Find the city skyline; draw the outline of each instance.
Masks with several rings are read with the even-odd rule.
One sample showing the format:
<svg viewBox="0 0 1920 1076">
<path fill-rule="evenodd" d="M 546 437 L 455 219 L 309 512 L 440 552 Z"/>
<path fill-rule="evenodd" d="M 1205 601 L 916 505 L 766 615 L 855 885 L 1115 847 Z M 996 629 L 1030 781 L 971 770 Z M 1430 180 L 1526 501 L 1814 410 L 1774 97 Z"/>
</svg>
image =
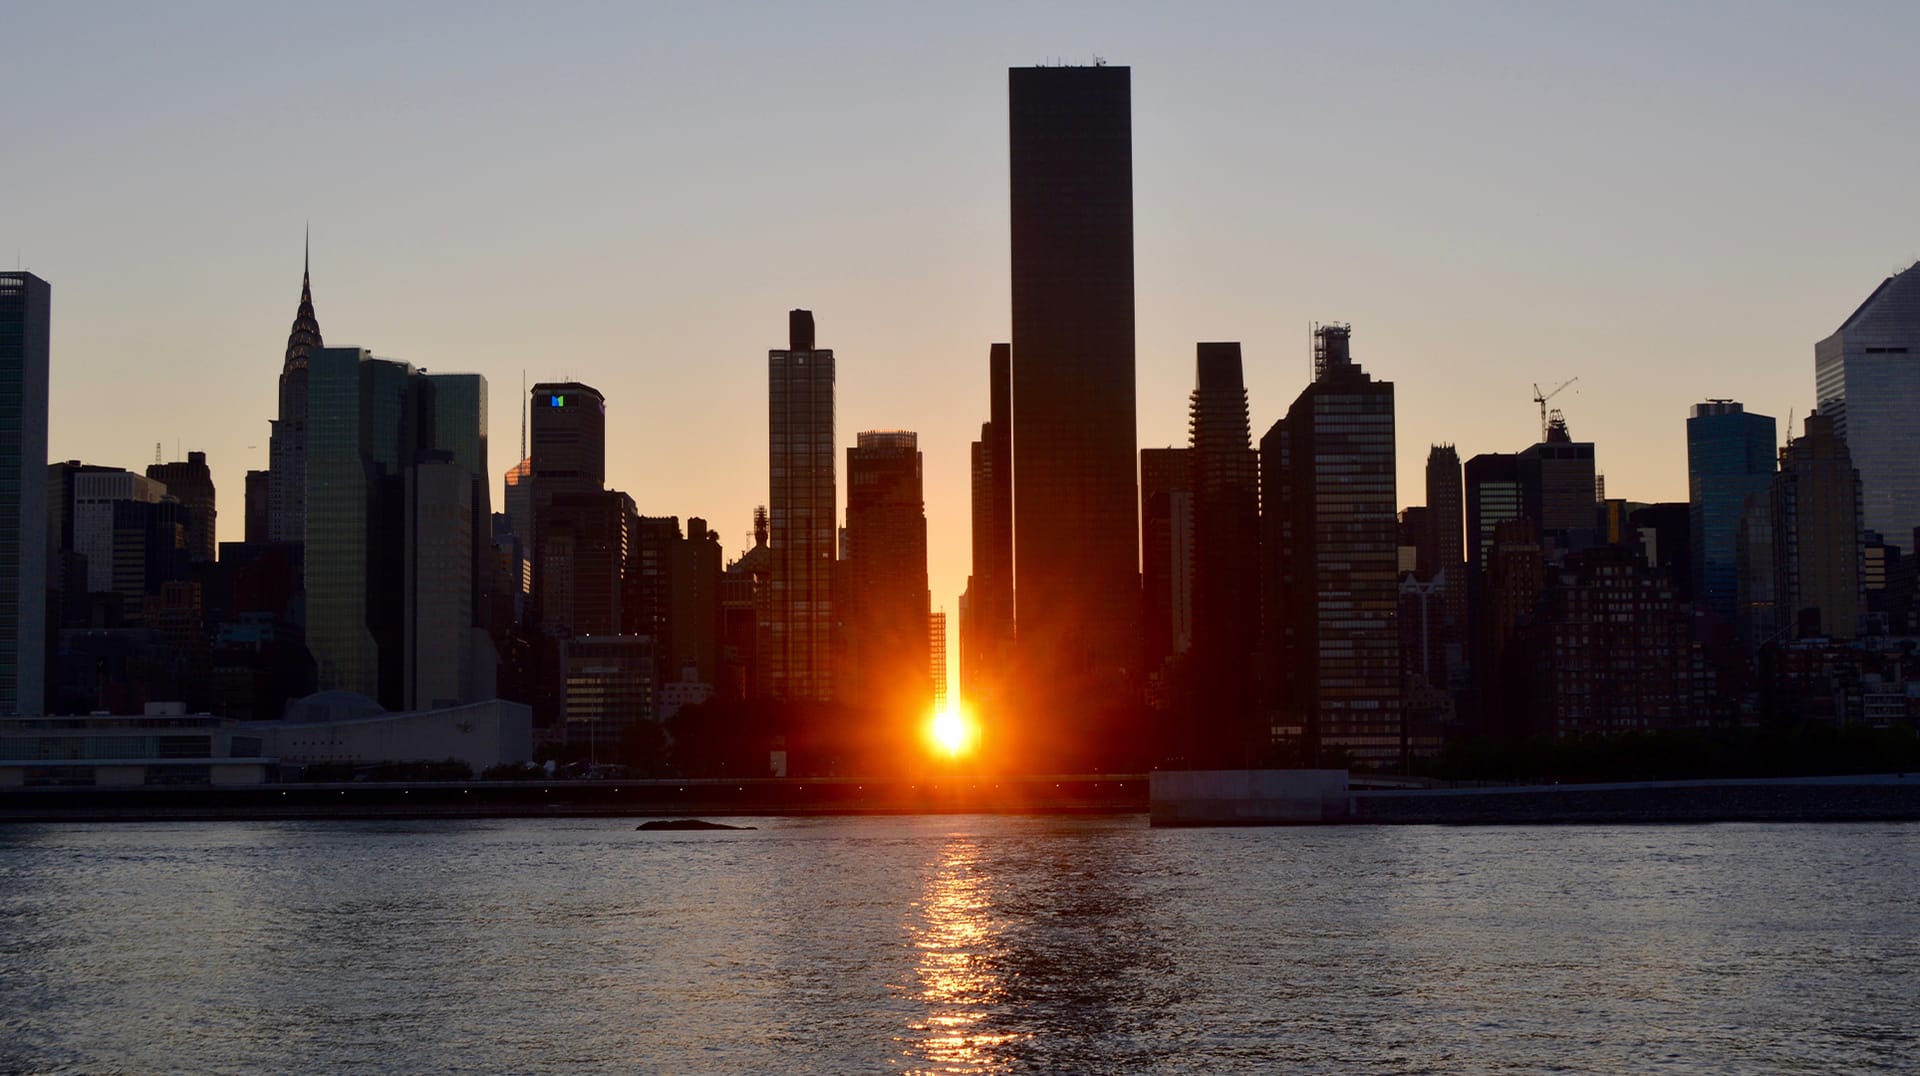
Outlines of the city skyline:
<svg viewBox="0 0 1920 1076">
<path fill-rule="evenodd" d="M 1365 326 L 1368 368 L 1399 386 L 1399 499 L 1414 501 L 1427 442 L 1458 443 L 1463 458 L 1534 442 L 1530 383 L 1582 378 L 1561 404 L 1617 497 L 1685 500 L 1684 416 L 1699 399 L 1730 396 L 1787 421 L 1813 406 L 1812 345 L 1913 252 L 1893 177 L 1912 174 L 1913 150 L 1865 137 L 1897 113 L 1908 76 L 1861 59 L 1899 32 L 1862 44 L 1806 12 L 1744 9 L 1731 26 L 1704 13 L 1649 15 L 1506 16 L 1483 43 L 1433 21 L 1489 29 L 1482 9 L 1371 26 L 1365 53 L 1302 56 L 1292 72 L 1202 59 L 1247 55 L 1219 31 L 1279 17 L 1249 12 L 1180 24 L 1136 11 L 1104 23 L 1096 41 L 1063 11 L 1018 24 L 994 11 L 940 52 L 915 52 L 913 77 L 864 58 L 795 92 L 754 66 L 787 46 L 779 13 L 752 27 L 719 16 L 609 17 L 608 43 L 689 40 L 701 45 L 643 79 L 570 26 L 530 42 L 537 59 L 580 50 L 580 75 L 543 86 L 535 103 L 499 109 L 519 81 L 475 82 L 516 23 L 494 15 L 451 30 L 423 9 L 396 19 L 387 45 L 367 46 L 352 13 L 314 15 L 298 28 L 315 50 L 356 60 L 339 80 L 268 78 L 265 58 L 216 46 L 270 40 L 286 29 L 270 14 L 202 11 L 178 26 L 135 12 L 65 71 L 36 59 L 97 28 L 56 12 L 18 15 L 22 40 L 50 43 L 0 79 L 51 103 L 44 113 L 3 120 L 10 144 L 40 146 L 0 183 L 20 263 L 56 287 L 49 457 L 134 468 L 199 449 L 234 506 L 246 471 L 265 467 L 293 292 L 294 231 L 315 218 L 314 290 L 328 340 L 432 369 L 596 384 L 623 421 L 609 435 L 607 480 L 651 512 L 708 517 L 734 558 L 766 493 L 760 408 L 743 399 L 785 309 L 809 307 L 834 327 L 842 429 L 912 428 L 923 436 L 934 607 L 954 611 L 967 574 L 968 451 L 987 397 L 980 346 L 1008 336 L 1005 69 L 1058 57 L 1091 65 L 1093 50 L 1133 69 L 1139 446 L 1182 445 L 1194 341 L 1242 340 L 1254 429 L 1264 429 L 1308 381 L 1307 323 L 1340 318 Z M 187 62 L 124 112 L 72 82 L 154 46 Z M 912 40 L 902 25 L 838 13 L 817 29 L 853 58 Z M 684 104 L 581 123 L 590 101 L 645 102 L 657 76 Z M 138 148 L 170 135 L 176 142 L 131 171 L 101 167 L 103 147 Z M 1836 73 L 1804 83 L 1772 79 L 1761 59 L 1786 59 Z M 810 262 L 745 257 L 762 239 L 821 252 Z M 1853 166 L 1837 175 L 1786 166 L 1845 146 Z M 762 157 L 818 152 L 811 174 L 756 168 Z M 487 122 L 502 118 L 525 152 L 498 162 Z M 1337 32 L 1337 15 L 1286 15 L 1301 36 Z M 376 62 L 388 48 L 418 49 L 418 70 L 396 74 Z M 512 445 L 517 413 L 496 407 L 491 436 Z M 361 176 L 341 165 L 358 155 L 386 165 Z M 220 519 L 221 539 L 240 537 L 242 513 Z M 249 103 L 226 92 L 236 82 L 262 88 Z M 1383 144 L 1423 168 L 1394 170 Z"/>
</svg>

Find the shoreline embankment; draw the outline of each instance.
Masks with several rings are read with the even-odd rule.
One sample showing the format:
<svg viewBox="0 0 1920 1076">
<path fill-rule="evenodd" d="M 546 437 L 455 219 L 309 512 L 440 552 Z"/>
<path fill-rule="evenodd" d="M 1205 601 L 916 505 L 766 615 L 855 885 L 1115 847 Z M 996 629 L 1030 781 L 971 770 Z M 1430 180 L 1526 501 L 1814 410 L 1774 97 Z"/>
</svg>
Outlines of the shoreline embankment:
<svg viewBox="0 0 1920 1076">
<path fill-rule="evenodd" d="M 952 814 L 1146 815 L 1150 809 L 1148 775 L 1058 775 L 1037 777 L 943 777 L 888 781 L 842 778 L 308 783 L 217 787 L 73 787 L 0 789 L 0 823 L 475 819 L 498 818 L 618 818 Z M 1464 788 L 1361 788 L 1348 791 L 1350 807 L 1343 817 L 1280 823 L 1250 817 L 1240 824 L 1440 825 L 1677 824 L 1728 822 L 1831 822 L 1920 821 L 1920 773 L 1852 776 L 1526 785 Z M 1236 824 L 1195 820 L 1196 825 Z"/>
</svg>

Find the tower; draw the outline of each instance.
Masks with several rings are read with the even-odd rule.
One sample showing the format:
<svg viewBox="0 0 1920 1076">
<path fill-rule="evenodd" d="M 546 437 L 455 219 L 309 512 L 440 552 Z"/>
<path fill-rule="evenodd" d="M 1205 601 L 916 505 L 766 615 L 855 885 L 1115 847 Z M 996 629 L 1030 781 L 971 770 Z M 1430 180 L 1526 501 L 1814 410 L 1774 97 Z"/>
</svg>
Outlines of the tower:
<svg viewBox="0 0 1920 1076">
<path fill-rule="evenodd" d="M 1844 441 L 1861 478 L 1863 526 L 1895 542 L 1910 536 L 1920 523 L 1920 423 L 1913 422 L 1913 402 L 1920 397 L 1920 265 L 1886 279 L 1834 333 L 1816 345 L 1815 374 L 1818 411 L 1831 419 L 1833 435 Z"/>
<path fill-rule="evenodd" d="M 1038 738 L 1026 762 L 1053 763 L 1106 744 L 1100 717 L 1137 704 L 1140 603 L 1135 494 L 1136 439 L 1130 73 L 1124 66 L 1014 68 L 1009 74 L 1015 610 L 1027 733 Z"/>
<path fill-rule="evenodd" d="M 50 337 L 50 285 L 34 274 L 19 271 L 0 274 L 0 423 L 10 434 L 0 438 L 0 714 L 41 714 L 45 702 L 46 624 L 49 528 L 47 437 Z"/>
<path fill-rule="evenodd" d="M 1848 443 L 1835 432 L 1836 421 L 1817 411 L 1806 416 L 1804 436 L 1792 440 L 1780 452 L 1780 468 L 1772 483 L 1772 504 L 1775 616 L 1784 634 L 1791 638 L 1825 636 L 1846 639 L 1856 636 L 1865 607 L 1863 563 L 1861 492 L 1863 481 L 1851 461 Z"/>
<path fill-rule="evenodd" d="M 1343 755 L 1359 766 L 1397 763 L 1402 753 L 1399 638 L 1395 615 L 1398 599 L 1393 384 L 1374 380 L 1350 359 L 1348 327 L 1326 324 L 1316 329 L 1316 378 L 1261 441 L 1263 578 L 1271 578 L 1262 619 L 1267 630 L 1263 659 L 1276 741 L 1302 740 L 1309 756 L 1328 762 Z"/>
<path fill-rule="evenodd" d="M 1711 400 L 1692 406 L 1687 423 L 1689 487 L 1688 519 L 1690 538 L 1692 597 L 1723 618 L 1734 618 L 1738 605 L 1737 539 L 1740 521 L 1749 497 L 1770 490 L 1775 464 L 1776 428 L 1773 418 L 1746 412 L 1740 403 L 1729 400 Z"/>
<path fill-rule="evenodd" d="M 287 342 L 279 384 L 279 415 L 271 424 L 269 454 L 268 539 L 277 542 L 299 542 L 304 540 L 308 448 L 309 358 L 312 352 L 324 346 L 310 291 L 310 243 L 303 257 L 303 275 L 300 299 Z"/>
<path fill-rule="evenodd" d="M 856 446 L 848 451 L 847 556 L 840 566 L 847 574 L 843 591 L 850 606 L 842 612 L 847 626 L 849 667 L 840 679 L 842 696 L 881 710 L 893 718 L 917 721 L 924 715 L 932 696 L 929 624 L 931 615 L 927 571 L 927 530 L 923 498 L 923 463 L 914 432 L 893 430 L 859 432 Z"/>
<path fill-rule="evenodd" d="M 833 698 L 834 686 L 831 652 L 834 618 L 832 577 L 835 563 L 837 519 L 834 434 L 835 359 L 831 349 L 816 349 L 812 312 L 795 309 L 789 315 L 789 348 L 769 350 L 769 507 L 770 593 L 768 653 L 771 694 L 778 699 L 825 700 Z"/>
<path fill-rule="evenodd" d="M 1207 765 L 1247 766 L 1264 754 L 1263 736 L 1254 718 L 1253 657 L 1259 634 L 1259 513 L 1258 460 L 1251 441 L 1239 343 L 1200 343 L 1196 352 L 1196 386 L 1190 397 L 1190 459 L 1192 470 L 1193 542 L 1193 625 L 1194 707 L 1189 724 L 1189 759 Z"/>
<path fill-rule="evenodd" d="M 989 378 L 990 395 L 989 420 L 981 426 L 981 439 L 971 444 L 971 521 L 972 573 L 969 580 L 968 603 L 962 613 L 961 668 L 962 693 L 977 702 L 991 703 L 1002 689 L 1014 641 L 1013 557 L 1013 473 L 1011 399 L 1011 347 L 997 342 L 990 347 Z"/>
</svg>

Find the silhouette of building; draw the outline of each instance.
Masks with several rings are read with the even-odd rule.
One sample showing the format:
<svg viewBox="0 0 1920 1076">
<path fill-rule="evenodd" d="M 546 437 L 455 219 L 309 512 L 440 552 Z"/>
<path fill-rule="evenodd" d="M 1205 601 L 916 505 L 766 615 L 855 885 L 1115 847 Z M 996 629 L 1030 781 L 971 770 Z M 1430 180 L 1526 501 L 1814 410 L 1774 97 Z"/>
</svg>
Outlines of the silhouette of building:
<svg viewBox="0 0 1920 1076">
<path fill-rule="evenodd" d="M 841 689 L 842 696 L 897 717 L 917 719 L 925 713 L 932 695 L 929 625 L 931 616 L 927 571 L 927 535 L 923 496 L 923 464 L 915 433 L 908 431 L 862 431 L 847 456 L 848 492 L 845 558 L 840 567 L 846 574 L 848 665 Z"/>
<path fill-rule="evenodd" d="M 46 634 L 49 555 L 47 430 L 50 326 L 50 285 L 30 272 L 0 273 L 0 427 L 7 431 L 0 439 L 0 714 L 40 714 L 45 702 Z"/>
<path fill-rule="evenodd" d="M 1530 677 L 1522 633 L 1539 609 L 1544 582 L 1545 562 L 1535 523 L 1524 519 L 1511 519 L 1496 523 L 1485 553 L 1487 567 L 1478 603 L 1473 615 L 1476 634 L 1473 665 L 1479 709 L 1477 730 L 1483 735 L 1520 736 L 1530 731 Z"/>
<path fill-rule="evenodd" d="M 1837 434 L 1834 420 L 1817 410 L 1806 417 L 1804 436 L 1790 440 L 1780 454 L 1780 468 L 1773 481 L 1772 502 L 1776 616 L 1793 638 L 1824 637 L 1847 639 L 1857 635 L 1866 606 L 1864 589 L 1861 478 L 1852 464 L 1848 443 Z"/>
<path fill-rule="evenodd" d="M 494 695 L 492 642 L 483 629 L 482 521 L 486 519 L 485 384 L 477 375 L 428 375 L 403 362 L 378 358 L 359 348 L 316 348 L 307 355 L 306 534 L 304 547 L 308 644 L 321 690 L 350 690 L 400 710 L 411 697 L 442 701 L 455 691 L 463 702 Z"/>
<path fill-rule="evenodd" d="M 769 350 L 769 459 L 770 465 L 768 662 L 772 697 L 793 700 L 828 700 L 835 696 L 833 661 L 835 611 L 833 606 L 837 521 L 834 427 L 835 357 L 830 349 L 816 349 L 812 312 L 794 309 L 789 316 L 789 348 Z"/>
<path fill-rule="evenodd" d="M 1273 738 L 1283 743 L 1296 740 L 1322 761 L 1345 756 L 1358 765 L 1387 765 L 1402 758 L 1401 663 L 1399 652 L 1393 384 L 1374 380 L 1350 359 L 1348 327 L 1327 324 L 1316 329 L 1316 379 L 1261 441 L 1262 578 L 1271 580 L 1263 604 L 1264 666 Z"/>
<path fill-rule="evenodd" d="M 243 540 L 249 544 L 262 544 L 269 541 L 269 508 L 272 484 L 270 470 L 249 470 L 245 473 L 244 486 L 244 523 Z"/>
<path fill-rule="evenodd" d="M 552 521 L 552 506 L 558 497 L 599 495 L 605 487 L 605 399 L 598 390 L 578 382 L 538 383 L 531 389 L 529 421 L 531 431 L 530 468 L 531 534 L 523 536 L 527 558 L 531 566 L 531 604 L 534 622 L 549 635 L 554 631 L 545 618 L 549 608 L 572 604 L 573 595 L 547 594 L 546 569 L 565 560 L 544 550 Z M 618 634 L 618 623 L 598 629 L 598 634 Z"/>
<path fill-rule="evenodd" d="M 1711 400 L 1692 406 L 1687 423 L 1689 482 L 1690 572 L 1693 599 L 1721 617 L 1733 621 L 1738 609 L 1736 540 L 1748 497 L 1770 490 L 1775 467 L 1776 431 L 1774 418 L 1747 412 L 1740 403 L 1729 400 Z"/>
<path fill-rule="evenodd" d="M 1861 481 L 1863 527 L 1903 541 L 1920 522 L 1920 424 L 1913 420 L 1915 402 L 1920 399 L 1920 272 L 1912 267 L 1883 281 L 1835 332 L 1815 345 L 1815 378 L 1819 412 L 1831 419 L 1833 434 L 1845 442 Z"/>
<path fill-rule="evenodd" d="M 299 303 L 287 342 L 279 384 L 279 416 L 271 424 L 269 451 L 268 540 L 279 542 L 302 542 L 305 537 L 304 515 L 307 493 L 308 431 L 310 380 L 308 365 L 311 353 L 325 346 L 314 312 L 310 283 L 310 257 L 303 256 L 303 278 Z"/>
<path fill-rule="evenodd" d="M 723 672 L 718 692 L 728 699 L 771 698 L 771 678 L 768 658 L 771 603 L 769 582 L 771 555 L 767 542 L 769 525 L 765 506 L 755 509 L 752 545 L 736 560 L 726 565 L 721 581 L 720 658 Z"/>
<path fill-rule="evenodd" d="M 1028 697 L 1024 727 L 1037 741 L 1030 753 L 1056 761 L 1076 752 L 1110 747 L 1098 725 L 1106 715 L 1137 705 L 1140 599 L 1135 496 L 1136 409 L 1130 73 L 1126 66 L 1016 68 L 1009 72 L 1015 585 L 1018 645 Z"/>
<path fill-rule="evenodd" d="M 1425 470 L 1427 547 L 1433 560 L 1433 573 L 1444 574 L 1444 614 L 1441 628 L 1445 645 L 1452 647 L 1449 668 L 1456 671 L 1461 665 L 1468 631 L 1468 577 L 1463 531 L 1465 505 L 1461 462 L 1453 444 L 1439 444 L 1431 446 Z"/>
<path fill-rule="evenodd" d="M 204 564 L 217 560 L 216 517 L 216 491 L 204 452 L 189 452 L 187 460 L 153 464 L 147 468 L 147 477 L 163 484 L 168 494 L 185 506 L 188 515 L 187 550 L 190 562 Z"/>
<path fill-rule="evenodd" d="M 1630 548 L 1600 547 L 1568 554 L 1559 565 L 1545 568 L 1539 615 L 1527 634 L 1527 665 L 1533 676 L 1528 731 L 1560 737 L 1653 730 L 1691 724 L 1690 687 L 1695 675 L 1687 618 L 1665 573 L 1647 566 Z"/>
<path fill-rule="evenodd" d="M 1557 411 L 1551 413 L 1544 440 L 1520 452 L 1518 462 L 1522 496 L 1522 517 L 1534 521 L 1544 542 L 1558 550 L 1584 549 L 1598 542 L 1596 505 L 1599 501 L 1593 443 L 1573 441 L 1563 416 Z"/>
<path fill-rule="evenodd" d="M 114 592 L 116 505 L 125 502 L 155 504 L 166 498 L 168 491 L 162 482 L 117 468 L 82 467 L 69 476 L 72 499 L 70 539 L 72 549 L 86 559 L 88 593 Z"/>
<path fill-rule="evenodd" d="M 982 425 L 981 438 L 971 444 L 972 569 L 961 619 L 961 680 L 963 694 L 976 702 L 990 705 L 998 694 L 1014 645 L 1013 544 L 1013 481 L 1010 344 L 996 343 L 990 348 L 990 419 Z"/>
<path fill-rule="evenodd" d="M 1147 695 L 1149 704 L 1161 710 L 1176 702 L 1174 685 L 1188 682 L 1181 665 L 1193 642 L 1194 519 L 1192 451 L 1187 448 L 1141 449 L 1142 607 L 1143 666 L 1147 672 Z"/>
<path fill-rule="evenodd" d="M 1471 457 L 1464 465 L 1466 516 L 1466 552 L 1469 564 L 1469 595 L 1484 578 L 1497 524 L 1524 518 L 1524 502 L 1518 455 L 1507 453 L 1487 453 Z"/>
<path fill-rule="evenodd" d="M 1190 439 L 1193 498 L 1193 708 L 1188 724 L 1190 762 L 1216 766 L 1246 766 L 1265 756 L 1265 732 L 1258 719 L 1254 687 L 1254 666 L 1260 631 L 1259 574 L 1260 528 L 1258 459 L 1251 442 L 1239 343 L 1200 343 L 1196 355 L 1196 386 L 1190 398 Z"/>
</svg>

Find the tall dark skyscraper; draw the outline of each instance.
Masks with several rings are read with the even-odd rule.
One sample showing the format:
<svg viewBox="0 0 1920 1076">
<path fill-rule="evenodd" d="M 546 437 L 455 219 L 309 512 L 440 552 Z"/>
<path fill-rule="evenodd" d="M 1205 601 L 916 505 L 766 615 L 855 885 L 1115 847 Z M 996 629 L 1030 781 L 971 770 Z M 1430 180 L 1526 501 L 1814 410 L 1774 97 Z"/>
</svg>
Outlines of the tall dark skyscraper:
<svg viewBox="0 0 1920 1076">
<path fill-rule="evenodd" d="M 848 574 L 843 590 L 849 605 L 842 616 L 847 626 L 850 668 L 841 683 L 841 696 L 886 713 L 890 720 L 920 721 L 932 701 L 929 620 L 931 614 L 927 572 L 927 529 L 923 498 L 922 460 L 913 431 L 862 431 L 847 456 L 846 558 L 839 567 Z"/>
<path fill-rule="evenodd" d="M 1427 544 L 1432 553 L 1434 570 L 1445 573 L 1444 594 L 1445 616 L 1442 627 L 1447 642 L 1456 643 L 1454 663 L 1467 637 L 1468 578 L 1463 536 L 1464 502 L 1461 462 L 1453 444 L 1431 446 L 1425 474 L 1427 505 Z"/>
<path fill-rule="evenodd" d="M 268 539 L 277 542 L 302 542 L 305 538 L 305 515 L 308 444 L 309 376 L 308 363 L 311 352 L 324 346 L 314 310 L 310 284 L 310 258 L 303 258 L 303 279 L 300 299 L 287 343 L 279 386 L 279 415 L 271 424 L 269 452 Z"/>
<path fill-rule="evenodd" d="M 204 452 L 188 452 L 188 460 L 149 465 L 146 476 L 164 484 L 168 494 L 183 504 L 188 512 L 187 549 L 190 561 L 197 563 L 212 563 L 216 558 L 216 492 Z"/>
<path fill-rule="evenodd" d="M 0 714 L 39 715 L 44 704 L 49 519 L 47 439 L 50 338 L 50 288 L 47 282 L 28 272 L 0 273 L 0 431 L 0 532 Z"/>
<path fill-rule="evenodd" d="M 532 435 L 529 452 L 528 501 L 532 515 L 530 542 L 525 554 L 532 567 L 531 605 L 537 619 L 547 620 L 546 611 L 571 605 L 570 585 L 550 594 L 545 580 L 549 570 L 566 571 L 564 555 L 546 549 L 546 530 L 554 523 L 556 499 L 569 498 L 570 511 L 587 511 L 576 498 L 598 498 L 605 490 L 605 399 L 598 390 L 582 383 L 537 383 L 531 390 L 529 421 Z"/>
<path fill-rule="evenodd" d="M 1130 90 L 1129 68 L 1095 66 L 1012 69 L 1009 76 L 1015 581 L 1018 645 L 1029 706 L 1023 724 L 1058 754 L 1103 745 L 1090 715 L 1137 702 L 1140 605 L 1135 492 L 1136 408 Z"/>
<path fill-rule="evenodd" d="M 1694 598 L 1723 618 L 1734 618 L 1738 605 L 1737 541 L 1740 522 L 1749 497 L 1770 491 L 1775 468 L 1776 432 L 1774 418 L 1745 412 L 1741 404 L 1730 400 L 1712 400 L 1693 406 L 1687 424 L 1691 573 Z"/>
<path fill-rule="evenodd" d="M 1360 765 L 1392 764 L 1402 756 L 1401 674 L 1396 610 L 1398 605 L 1393 384 L 1373 379 L 1350 359 L 1348 327 L 1328 324 L 1316 330 L 1316 378 L 1261 441 L 1262 525 L 1262 578 L 1272 578 L 1262 612 L 1266 632 L 1264 661 L 1274 737 L 1281 742 L 1302 738 L 1323 762 L 1344 755 Z"/>
<path fill-rule="evenodd" d="M 990 705 L 998 694 L 1012 650 L 1014 635 L 1013 561 L 1013 474 L 1011 396 L 1011 348 L 1007 343 L 995 343 L 990 348 L 990 420 L 982 425 L 981 438 L 971 445 L 972 512 L 972 569 L 968 589 L 968 605 L 963 617 L 961 652 L 962 694 L 975 702 Z"/>
<path fill-rule="evenodd" d="M 789 316 L 790 348 L 769 350 L 770 577 L 768 658 L 771 692 L 776 699 L 827 700 L 834 697 L 832 657 L 834 615 L 832 577 L 836 558 L 837 500 L 834 434 L 835 357 L 830 349 L 816 349 L 812 312 L 794 309 Z"/>
<path fill-rule="evenodd" d="M 1239 343 L 1202 343 L 1196 346 L 1196 386 L 1190 398 L 1190 441 L 1193 489 L 1193 626 L 1194 706 L 1190 723 L 1189 761 L 1210 765 L 1243 766 L 1255 764 L 1265 754 L 1264 731 L 1255 717 L 1254 656 L 1260 631 L 1258 458 L 1252 445 Z"/>
<path fill-rule="evenodd" d="M 1773 480 L 1772 505 L 1775 615 L 1783 633 L 1792 638 L 1819 636 L 1849 639 L 1858 634 L 1866 607 L 1863 568 L 1861 476 L 1852 463 L 1847 441 L 1836 433 L 1834 420 L 1817 411 L 1806 416 L 1804 436 L 1792 439 L 1780 455 L 1780 468 Z"/>
<path fill-rule="evenodd" d="M 1191 449 L 1170 447 L 1140 451 L 1143 665 L 1148 682 L 1147 700 L 1156 709 L 1168 708 L 1179 701 L 1169 693 L 1189 679 L 1179 675 L 1180 663 L 1191 649 L 1193 630 L 1193 471 Z"/>
</svg>

